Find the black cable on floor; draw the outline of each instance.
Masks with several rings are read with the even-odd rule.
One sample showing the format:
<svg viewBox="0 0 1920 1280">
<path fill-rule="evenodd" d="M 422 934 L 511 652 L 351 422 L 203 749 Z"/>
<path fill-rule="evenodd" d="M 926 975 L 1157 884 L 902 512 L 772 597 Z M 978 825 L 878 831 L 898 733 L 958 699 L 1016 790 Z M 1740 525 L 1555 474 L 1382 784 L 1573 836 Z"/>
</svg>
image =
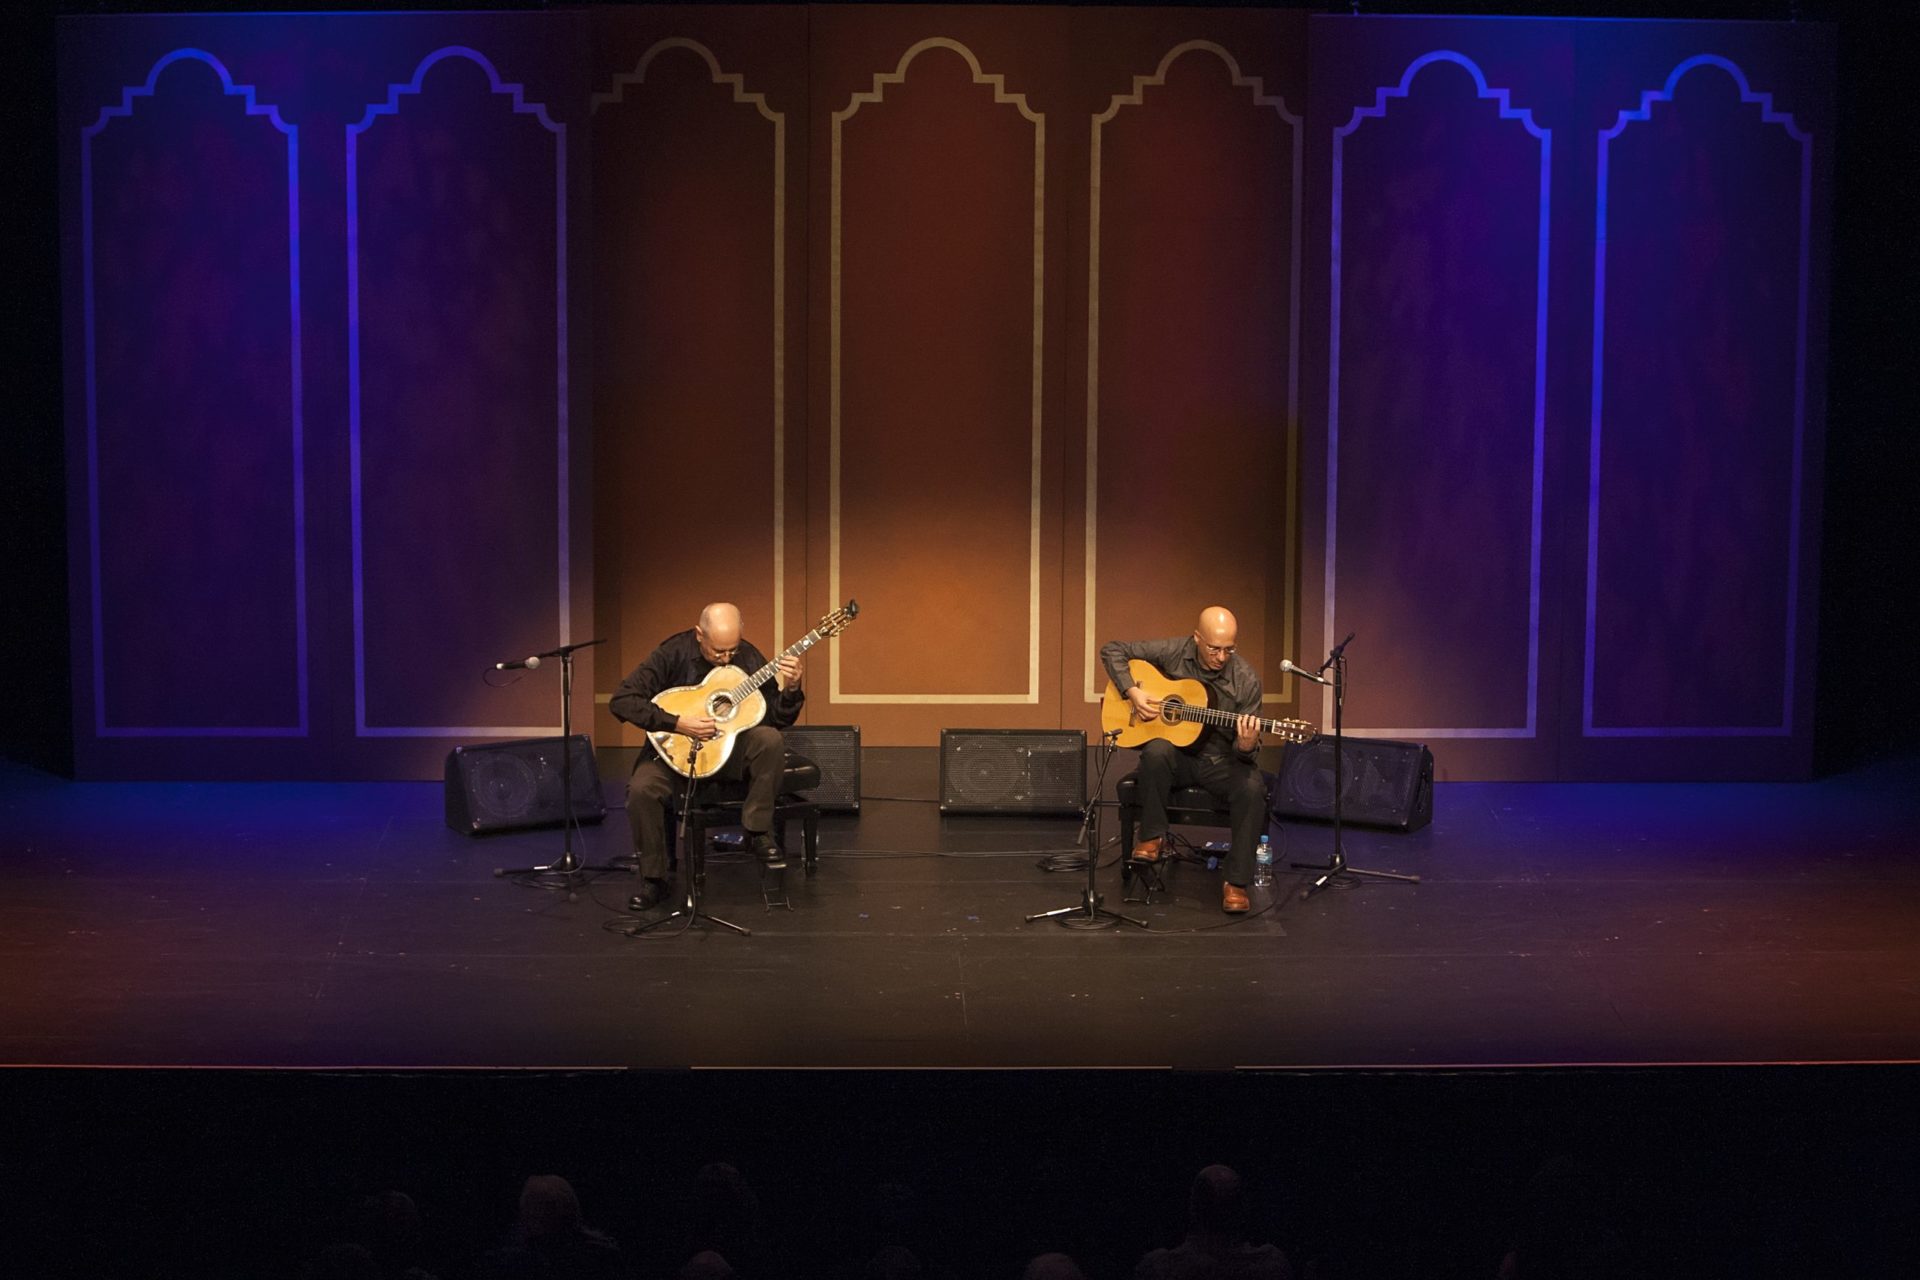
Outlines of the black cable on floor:
<svg viewBox="0 0 1920 1280">
<path fill-rule="evenodd" d="M 1036 864 L 1039 870 L 1047 873 L 1070 872 L 1084 872 L 1087 867 L 1087 855 L 1077 847 L 1070 853 L 1057 853 L 1044 857 Z M 1098 865 L 1095 870 L 1102 870 L 1118 864 L 1121 859 L 1117 853 L 1113 860 Z M 1116 835 L 1103 842 L 1101 848 L 1118 845 L 1120 838 Z"/>
</svg>

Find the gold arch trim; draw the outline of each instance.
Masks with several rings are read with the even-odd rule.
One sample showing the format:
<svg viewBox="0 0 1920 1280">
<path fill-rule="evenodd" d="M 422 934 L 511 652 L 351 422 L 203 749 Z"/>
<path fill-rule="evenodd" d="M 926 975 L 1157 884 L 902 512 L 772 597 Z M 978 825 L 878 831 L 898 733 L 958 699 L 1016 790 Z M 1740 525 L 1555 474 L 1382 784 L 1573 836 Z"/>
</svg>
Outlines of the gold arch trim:
<svg viewBox="0 0 1920 1280">
<path fill-rule="evenodd" d="M 1146 88 L 1163 86 L 1172 64 L 1189 53 L 1210 53 L 1226 66 L 1232 87 L 1249 89 L 1253 106 L 1273 109 L 1293 133 L 1291 199 L 1289 331 L 1285 495 L 1287 501 L 1282 588 L 1282 645 L 1288 642 L 1296 625 L 1294 567 L 1297 553 L 1295 501 L 1298 483 L 1299 332 L 1302 241 L 1302 119 L 1289 111 L 1282 96 L 1266 94 L 1263 78 L 1245 75 L 1231 51 L 1210 40 L 1190 40 L 1169 48 L 1152 74 L 1134 76 L 1131 93 L 1114 95 L 1107 109 L 1091 118 L 1089 229 L 1086 494 L 1085 499 L 1085 579 L 1084 646 L 1087 661 L 1084 699 L 1091 704 L 1101 701 L 1097 682 L 1101 672 L 1095 652 L 1098 497 L 1100 278 L 1102 167 L 1102 126 L 1114 120 L 1123 107 L 1143 105 Z M 1285 704 L 1287 697 L 1269 694 L 1262 701 Z"/>
<path fill-rule="evenodd" d="M 1015 106 L 1034 127 L 1032 254 L 1033 258 L 1030 414 L 1029 672 L 1026 692 L 1001 694 L 849 694 L 842 691 L 840 646 L 833 646 L 829 661 L 829 697 L 833 702 L 855 704 L 1035 704 L 1039 703 L 1040 635 L 1040 512 L 1041 508 L 1044 279 L 1045 116 L 1031 110 L 1024 95 L 1007 91 L 1003 75 L 986 73 L 974 53 L 961 42 L 947 37 L 930 37 L 907 48 L 894 71 L 875 74 L 871 91 L 853 93 L 846 107 L 833 114 L 831 132 L 829 402 L 830 450 L 829 595 L 835 602 L 844 598 L 841 581 L 842 335 L 842 179 L 843 127 L 864 105 L 882 101 L 886 87 L 904 82 L 909 65 L 921 54 L 936 49 L 949 50 L 967 61 L 974 83 L 992 87 L 995 104 Z"/>
<path fill-rule="evenodd" d="M 653 60 L 668 51 L 685 50 L 704 61 L 713 84 L 731 88 L 733 103 L 753 106 L 773 127 L 773 280 L 772 317 L 773 339 L 773 575 L 774 647 L 784 650 L 785 596 L 786 443 L 785 438 L 786 350 L 785 317 L 786 281 L 786 113 L 771 110 L 764 94 L 746 90 L 744 74 L 723 72 L 714 51 L 695 39 L 675 36 L 658 41 L 644 52 L 632 70 L 615 76 L 608 90 L 590 96 L 589 115 L 596 114 L 602 107 L 623 104 L 627 87 L 644 83 Z"/>
</svg>

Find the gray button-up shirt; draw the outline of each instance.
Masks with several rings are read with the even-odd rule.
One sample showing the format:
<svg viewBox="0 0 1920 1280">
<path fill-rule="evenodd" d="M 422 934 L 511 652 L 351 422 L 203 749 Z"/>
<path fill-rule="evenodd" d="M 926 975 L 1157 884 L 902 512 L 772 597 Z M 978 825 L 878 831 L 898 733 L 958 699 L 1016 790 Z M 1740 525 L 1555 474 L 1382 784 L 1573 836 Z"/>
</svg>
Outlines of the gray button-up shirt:
<svg viewBox="0 0 1920 1280">
<path fill-rule="evenodd" d="M 1191 635 L 1160 640 L 1107 642 L 1100 650 L 1101 663 L 1122 695 L 1136 683 L 1127 668 L 1128 660 L 1141 659 L 1151 663 L 1170 679 L 1199 679 L 1209 690 L 1211 706 L 1237 714 L 1260 715 L 1262 707 L 1263 683 L 1252 665 L 1235 652 L 1219 671 L 1210 671 L 1201 664 L 1197 643 Z M 1248 761 L 1255 760 L 1253 753 L 1236 751 L 1233 732 L 1206 725 L 1192 750 L 1201 755 L 1218 757 L 1235 756 Z"/>
</svg>

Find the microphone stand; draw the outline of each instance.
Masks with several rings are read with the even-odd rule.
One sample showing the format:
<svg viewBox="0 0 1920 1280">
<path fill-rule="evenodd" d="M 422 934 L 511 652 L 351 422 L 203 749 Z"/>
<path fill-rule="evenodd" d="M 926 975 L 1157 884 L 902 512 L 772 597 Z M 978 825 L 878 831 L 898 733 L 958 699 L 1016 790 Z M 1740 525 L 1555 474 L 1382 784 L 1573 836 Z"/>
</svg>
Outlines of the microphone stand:
<svg viewBox="0 0 1920 1280">
<path fill-rule="evenodd" d="M 1101 847 L 1099 831 L 1099 812 L 1106 773 L 1115 749 L 1118 730 L 1102 734 L 1097 778 L 1082 811 L 1082 824 L 1075 842 L 1086 846 L 1087 879 L 1079 905 L 1045 911 L 1024 917 L 1026 924 L 1044 918 L 1056 918 L 1063 927 L 1084 930 L 1111 928 L 1123 922 L 1144 929 L 1149 927 L 1146 921 L 1103 907 L 1103 896 L 1096 891 L 1097 860 Z"/>
<path fill-rule="evenodd" d="M 636 937 L 675 920 L 684 920 L 681 932 L 696 925 L 715 925 L 744 936 L 751 936 L 751 930 L 707 913 L 703 907 L 705 868 L 705 841 L 698 842 L 700 847 L 691 847 L 688 842 L 689 814 L 698 782 L 698 759 L 704 744 L 700 739 L 691 739 L 692 745 L 688 761 L 687 784 L 680 808 L 677 842 L 685 861 L 688 886 L 681 905 L 665 917 L 623 930 L 629 937 Z"/>
<path fill-rule="evenodd" d="M 1343 708 L 1346 683 L 1346 660 L 1344 649 L 1353 637 L 1350 633 L 1330 654 L 1320 670 L 1324 672 L 1331 666 L 1333 674 L 1330 682 L 1315 674 L 1306 677 L 1332 686 L 1334 707 L 1333 722 L 1333 791 L 1332 852 L 1328 864 L 1289 862 L 1293 868 L 1321 872 L 1300 894 L 1304 900 L 1332 885 L 1350 887 L 1359 883 L 1362 877 L 1419 883 L 1420 876 L 1355 868 L 1347 865 L 1343 842 Z M 1308 674 L 1295 668 L 1296 674 Z"/>
<path fill-rule="evenodd" d="M 496 877 L 529 877 L 558 876 L 562 883 L 546 887 L 565 888 L 571 899 L 576 878 L 628 869 L 618 865 L 588 865 L 581 862 L 574 852 L 573 837 L 578 827 L 572 784 L 571 751 L 571 703 L 573 683 L 573 657 L 576 650 L 604 643 L 604 638 L 566 645 L 536 656 L 540 658 L 559 657 L 562 662 L 562 727 L 560 759 L 563 847 L 561 855 L 551 863 L 519 868 L 496 868 L 493 873 Z"/>
</svg>

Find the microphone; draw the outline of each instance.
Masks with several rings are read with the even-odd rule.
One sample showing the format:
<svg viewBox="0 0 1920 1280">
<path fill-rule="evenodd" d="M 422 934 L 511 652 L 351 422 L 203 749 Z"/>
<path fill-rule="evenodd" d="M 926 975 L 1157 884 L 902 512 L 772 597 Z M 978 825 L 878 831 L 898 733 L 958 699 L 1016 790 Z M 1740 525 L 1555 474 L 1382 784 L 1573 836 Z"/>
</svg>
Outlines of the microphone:
<svg viewBox="0 0 1920 1280">
<path fill-rule="evenodd" d="M 1283 673 L 1290 674 L 1309 680 L 1322 685 L 1330 685 L 1332 682 L 1316 673 L 1310 672 L 1296 665 L 1289 659 L 1283 659 L 1280 664 L 1280 669 Z"/>
<path fill-rule="evenodd" d="M 520 669 L 536 669 L 541 665 L 542 659 L 538 656 L 531 656 L 523 660 L 508 662 L 501 662 L 494 664 L 494 669 L 502 671 Z"/>
</svg>

